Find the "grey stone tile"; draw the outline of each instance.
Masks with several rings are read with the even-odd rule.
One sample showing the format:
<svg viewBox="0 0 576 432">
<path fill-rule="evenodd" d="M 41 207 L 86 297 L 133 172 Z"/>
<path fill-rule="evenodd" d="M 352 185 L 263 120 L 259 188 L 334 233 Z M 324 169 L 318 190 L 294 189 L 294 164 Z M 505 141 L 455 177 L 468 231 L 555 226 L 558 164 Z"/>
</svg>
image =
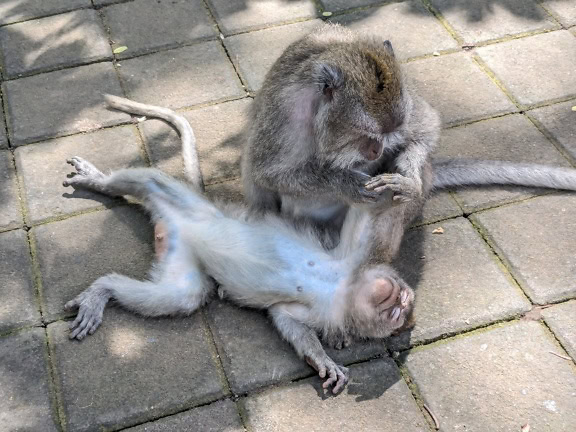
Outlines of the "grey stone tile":
<svg viewBox="0 0 576 432">
<path fill-rule="evenodd" d="M 422 4 L 419 0 L 400 3 L 394 3 L 375 8 L 336 17 L 331 21 L 339 23 L 358 31 L 373 35 L 377 35 L 383 39 L 389 39 L 392 43 L 396 55 L 399 59 L 403 59 L 430 54 L 436 51 L 457 48 L 458 44 L 443 27 Z M 408 27 L 412 31 L 405 31 Z"/>
<path fill-rule="evenodd" d="M 117 4 L 102 9 L 106 24 L 110 30 L 110 35 L 116 46 L 127 46 L 127 50 L 115 56 L 120 58 L 132 56 L 146 52 L 162 49 L 171 48 L 198 40 L 217 37 L 216 31 L 205 7 L 201 1 L 175 0 L 166 1 L 150 0 L 139 0 L 135 2 Z"/>
<path fill-rule="evenodd" d="M 106 109 L 101 94 L 106 93 L 121 95 L 122 93 L 117 76 L 110 62 L 93 64 L 70 69 L 56 71 L 2 83 L 3 93 L 6 99 L 8 125 L 12 145 L 15 146 L 74 133 L 97 129 L 127 121 L 130 117 L 123 113 Z"/>
<path fill-rule="evenodd" d="M 320 2 L 323 6 L 325 10 L 330 11 L 338 11 L 352 8 L 363 7 L 380 4 L 383 1 L 379 0 L 320 0 Z"/>
<path fill-rule="evenodd" d="M 542 0 L 542 6 L 546 9 L 559 21 L 565 26 L 568 27 L 576 25 L 576 5 L 573 1 L 567 0 Z"/>
<path fill-rule="evenodd" d="M 525 105 L 529 105 L 545 101 L 572 96 L 576 96 L 576 38 L 570 32 L 563 30 L 517 39 L 476 49 L 478 55 L 495 74 L 516 100 Z"/>
<path fill-rule="evenodd" d="M 193 127 L 205 184 L 240 176 L 239 160 L 243 141 L 240 133 L 247 120 L 246 115 L 251 99 L 243 99 L 180 113 L 190 122 Z M 140 125 L 153 164 L 171 174 L 181 176 L 183 171 L 181 154 L 182 150 L 181 141 L 177 133 L 165 123 L 159 120 L 149 120 Z"/>
<path fill-rule="evenodd" d="M 542 311 L 542 314 L 547 324 L 554 333 L 556 337 L 562 344 L 569 354 L 576 360 L 576 301 L 571 301 L 561 304 L 555 305 Z"/>
<path fill-rule="evenodd" d="M 236 179 L 231 181 L 223 182 L 210 185 L 206 187 L 206 194 L 210 200 L 220 200 L 226 202 L 242 202 L 244 199 L 243 194 L 242 183 L 240 179 Z"/>
<path fill-rule="evenodd" d="M 96 11 L 85 9 L 11 25 L 0 28 L 0 45 L 3 56 L 3 72 L 5 76 L 12 78 L 22 74 L 30 74 L 57 68 L 73 66 L 111 58 L 112 53 L 105 30 Z"/>
<path fill-rule="evenodd" d="M 343 392 L 335 397 L 323 396 L 320 379 L 313 378 L 288 386 L 269 390 L 244 400 L 248 423 L 251 431 L 294 431 L 331 430 L 356 432 L 381 430 L 420 431 L 428 430 L 427 424 L 416 404 L 408 387 L 401 377 L 395 363 L 389 359 L 382 359 L 351 367 L 351 381 Z"/>
<path fill-rule="evenodd" d="M 142 212 L 126 206 L 79 216 L 62 221 L 41 225 L 32 229 L 36 243 L 37 255 L 42 278 L 44 313 L 46 319 L 64 316 L 63 305 L 89 286 L 98 277 L 114 272 L 141 279 L 145 276 L 149 268 L 152 254 L 152 228 L 147 217 Z"/>
<path fill-rule="evenodd" d="M 207 0 L 210 6 L 222 32 L 226 35 L 237 32 L 251 30 L 307 18 L 311 18 L 315 16 L 317 12 L 313 1 L 309 0 L 292 0 L 288 1 L 280 0 L 257 1 L 251 0 Z"/>
<path fill-rule="evenodd" d="M 576 111 L 572 111 L 572 107 L 576 105 L 576 101 L 573 100 L 568 102 L 553 105 L 533 110 L 528 112 L 529 116 L 539 122 L 547 132 L 551 134 L 574 159 L 576 162 Z"/>
<path fill-rule="evenodd" d="M 537 128 L 523 115 L 518 114 L 491 119 L 455 128 L 443 130 L 438 148 L 434 155 L 443 158 L 463 158 L 543 164 L 553 166 L 569 166 L 568 162 Z M 465 212 L 470 213 L 477 210 L 528 197 L 545 191 L 540 189 L 509 186 L 501 186 L 487 187 L 481 187 L 457 189 L 456 197 Z"/>
<path fill-rule="evenodd" d="M 52 408 L 49 381 L 49 372 L 46 365 L 45 329 L 37 328 L 0 338 L 0 415 L 2 419 L 2 429 L 6 431 L 57 431 L 56 420 Z"/>
<path fill-rule="evenodd" d="M 18 170 L 22 179 L 29 220 L 35 223 L 51 217 L 67 214 L 111 204 L 115 199 L 83 189 L 76 189 L 61 185 L 67 176 L 75 171 L 73 167 L 67 164 L 66 160 L 74 156 L 80 156 L 91 162 L 104 172 L 108 172 L 122 168 L 135 167 L 144 165 L 141 155 L 141 146 L 136 129 L 132 126 L 99 130 L 97 132 L 61 138 L 29 146 L 19 147 L 15 153 Z"/>
<path fill-rule="evenodd" d="M 494 2 L 490 0 L 431 0 L 432 4 L 442 15 L 463 39 L 467 43 L 474 43 L 501 38 L 532 31 L 545 30 L 558 27 L 548 13 L 533 0 L 508 0 L 504 2 Z"/>
<path fill-rule="evenodd" d="M 130 432 L 159 432 L 190 431 L 194 430 L 204 432 L 245 432 L 235 404 L 229 400 L 223 400 L 210 405 L 198 408 L 179 414 L 163 418 L 159 420 L 131 428 L 126 430 Z"/>
<path fill-rule="evenodd" d="M 299 359 L 291 345 L 283 341 L 264 312 L 240 308 L 227 302 L 215 301 L 208 306 L 207 312 L 216 343 L 233 393 L 240 394 L 264 386 L 304 377 L 315 373 L 303 360 Z M 381 355 L 386 352 L 384 344 L 380 341 L 357 343 L 346 349 L 341 350 L 327 349 L 328 354 L 339 364 L 347 364 Z"/>
<path fill-rule="evenodd" d="M 267 29 L 260 31 L 242 34 L 223 39 L 231 58 L 235 64 L 246 84 L 248 89 L 254 91 L 260 88 L 264 80 L 265 75 L 276 60 L 289 45 L 321 25 L 320 19 Z"/>
<path fill-rule="evenodd" d="M 428 199 L 423 209 L 421 216 L 417 218 L 414 224 L 429 223 L 435 222 L 444 219 L 460 216 L 462 215 L 462 211 L 455 200 L 452 197 L 448 191 L 434 193 L 432 197 Z"/>
<path fill-rule="evenodd" d="M 21 211 L 15 172 L 10 151 L 0 151 L 0 201 L 2 204 L 0 207 L 0 230 L 14 228 L 22 225 L 23 221 Z"/>
<path fill-rule="evenodd" d="M 445 124 L 453 124 L 514 111 L 517 109 L 506 96 L 474 62 L 470 57 L 463 53 L 458 53 L 411 62 L 405 65 L 405 71 L 414 84 L 419 94 L 438 110 Z"/>
<path fill-rule="evenodd" d="M 538 322 L 520 322 L 465 337 L 461 337 L 413 351 L 406 359 L 406 365 L 425 402 L 436 416 L 443 430 L 457 430 L 503 432 L 520 430 L 521 426 L 528 423 L 533 431 L 566 431 L 576 429 L 576 412 L 573 408 L 575 397 L 576 375 L 572 366 L 565 360 L 555 357 L 547 352 L 558 349 Z"/>
<path fill-rule="evenodd" d="M 188 106 L 217 101 L 244 96 L 245 93 L 236 74 L 223 49 L 218 41 L 211 41 L 191 46 L 157 53 L 132 59 L 122 61 L 119 70 L 130 98 L 144 103 L 148 103 L 176 109 Z"/>
<path fill-rule="evenodd" d="M 91 0 L 10 0 L 0 2 L 0 25 L 22 21 L 30 19 L 69 11 L 74 9 L 91 7 Z"/>
<path fill-rule="evenodd" d="M 79 343 L 68 339 L 69 330 L 67 322 L 59 322 L 48 325 L 49 338 L 54 350 L 52 356 L 57 372 L 68 430 L 80 431 L 123 427 L 214 400 L 224 395 L 224 390 L 203 324 L 199 314 L 184 318 L 144 319 L 126 311 L 112 308 L 105 311 L 103 325 L 95 333 Z"/>
<path fill-rule="evenodd" d="M 40 323 L 40 316 L 36 302 L 27 237 L 25 232 L 21 230 L 0 233 L 0 269 L 0 297 L 3 301 L 0 305 L 0 332 L 27 325 L 32 325 Z"/>
<path fill-rule="evenodd" d="M 3 149 L 7 149 L 8 147 L 8 139 L 6 133 L 6 127 L 4 117 L 2 110 L 0 110 L 0 150 Z M 2 102 L 0 98 L 0 103 Z"/>
<path fill-rule="evenodd" d="M 420 343 L 517 315 L 530 309 L 530 305 L 519 290 L 503 272 L 489 248 L 467 220 L 460 218 L 409 231 L 404 240 L 399 257 L 396 261 L 397 268 L 402 276 L 416 291 L 415 320 L 415 328 L 393 339 L 394 349 L 404 348 L 409 344 Z M 433 230 L 439 227 L 444 229 L 444 234 L 433 234 Z"/>
<path fill-rule="evenodd" d="M 92 0 L 93 4 L 98 7 L 101 7 L 109 5 L 127 2 L 132 2 L 135 0 Z"/>
<path fill-rule="evenodd" d="M 476 214 L 473 218 L 482 228 L 499 254 L 507 260 L 513 274 L 533 302 L 540 304 L 576 297 L 576 282 L 574 278 L 574 269 L 576 265 L 576 258 L 572 252 L 576 247 L 576 239 L 574 235 L 576 224 L 573 215 L 576 210 L 576 197 L 572 194 L 558 194 L 542 197 Z"/>
</svg>

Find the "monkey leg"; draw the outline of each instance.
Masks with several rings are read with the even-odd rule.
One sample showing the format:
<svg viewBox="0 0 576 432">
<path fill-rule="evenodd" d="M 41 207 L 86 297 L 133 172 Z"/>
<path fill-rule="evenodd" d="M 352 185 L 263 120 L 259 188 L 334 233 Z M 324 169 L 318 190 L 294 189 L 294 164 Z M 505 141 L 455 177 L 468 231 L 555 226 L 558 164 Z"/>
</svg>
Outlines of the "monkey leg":
<svg viewBox="0 0 576 432">
<path fill-rule="evenodd" d="M 323 388 L 326 389 L 333 385 L 332 392 L 335 394 L 344 388 L 349 378 L 347 368 L 336 364 L 326 353 L 321 344 L 315 331 L 303 323 L 295 319 L 293 314 L 290 309 L 291 305 L 276 304 L 270 308 L 270 313 L 276 327 L 285 340 L 292 344 L 299 356 L 303 357 L 307 362 L 311 366 L 316 370 L 321 378 L 326 380 L 323 384 Z"/>
</svg>

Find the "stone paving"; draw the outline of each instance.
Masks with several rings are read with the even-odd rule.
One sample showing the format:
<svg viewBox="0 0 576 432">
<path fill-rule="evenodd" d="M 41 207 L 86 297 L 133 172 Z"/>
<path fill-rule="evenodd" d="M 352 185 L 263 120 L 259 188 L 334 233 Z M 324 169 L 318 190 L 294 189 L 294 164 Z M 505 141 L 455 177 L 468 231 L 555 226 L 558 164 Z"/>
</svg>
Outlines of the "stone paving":
<svg viewBox="0 0 576 432">
<path fill-rule="evenodd" d="M 152 258 L 151 228 L 144 213 L 134 204 L 60 186 L 70 169 L 64 159 L 78 154 L 105 168 L 155 165 L 177 176 L 182 171 L 177 133 L 158 120 L 137 123 L 126 115 L 105 109 L 100 94 L 106 92 L 178 109 L 194 125 L 209 196 L 241 200 L 238 163 L 245 112 L 271 64 L 288 44 L 327 19 L 390 39 L 413 85 L 441 112 L 445 125 L 437 155 L 476 157 L 576 167 L 576 2 L 572 0 L 416 0 L 397 2 L 361 0 L 0 0 L 1 99 L 0 133 L 0 431 L 51 431 L 126 430 L 139 431 L 430 431 L 440 431 L 522 431 L 576 431 L 576 194 L 498 187 L 442 193 L 431 199 L 418 223 L 407 234 L 397 266 L 417 291 L 415 329 L 385 341 L 370 341 L 342 351 L 329 350 L 336 360 L 351 366 L 351 385 L 338 397 L 325 396 L 313 371 L 280 339 L 263 313 L 216 301 L 189 318 L 143 319 L 117 308 L 108 308 L 102 328 L 82 343 L 68 341 L 64 303 L 101 275 L 114 271 L 143 278 Z"/>
</svg>

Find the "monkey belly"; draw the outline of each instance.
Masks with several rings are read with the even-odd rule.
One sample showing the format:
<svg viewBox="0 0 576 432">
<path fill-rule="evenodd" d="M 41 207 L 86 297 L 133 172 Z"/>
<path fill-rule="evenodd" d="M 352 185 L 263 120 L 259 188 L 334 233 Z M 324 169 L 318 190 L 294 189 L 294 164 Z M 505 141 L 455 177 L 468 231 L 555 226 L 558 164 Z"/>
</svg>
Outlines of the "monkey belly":
<svg viewBox="0 0 576 432">
<path fill-rule="evenodd" d="M 299 199 L 283 196 L 282 199 L 282 213 L 295 219 L 307 219 L 315 222 L 324 224 L 328 223 L 340 226 L 342 223 L 346 214 L 347 206 L 337 201 L 327 201 L 307 199 Z"/>
</svg>

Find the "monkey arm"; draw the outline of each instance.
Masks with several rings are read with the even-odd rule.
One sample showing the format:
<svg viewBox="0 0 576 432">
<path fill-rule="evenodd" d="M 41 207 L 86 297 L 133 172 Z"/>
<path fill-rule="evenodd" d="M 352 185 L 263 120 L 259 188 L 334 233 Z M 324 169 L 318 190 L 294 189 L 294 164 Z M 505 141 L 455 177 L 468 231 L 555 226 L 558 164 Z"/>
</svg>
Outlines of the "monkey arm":
<svg viewBox="0 0 576 432">
<path fill-rule="evenodd" d="M 327 378 L 323 385 L 324 389 L 333 386 L 332 392 L 336 394 L 345 386 L 348 381 L 348 369 L 335 363 L 325 352 L 315 331 L 303 323 L 294 318 L 294 314 L 291 310 L 292 305 L 277 304 L 270 308 L 270 313 L 276 327 L 285 340 L 292 344 L 299 356 L 304 358 L 318 373 L 321 379 Z"/>
</svg>

